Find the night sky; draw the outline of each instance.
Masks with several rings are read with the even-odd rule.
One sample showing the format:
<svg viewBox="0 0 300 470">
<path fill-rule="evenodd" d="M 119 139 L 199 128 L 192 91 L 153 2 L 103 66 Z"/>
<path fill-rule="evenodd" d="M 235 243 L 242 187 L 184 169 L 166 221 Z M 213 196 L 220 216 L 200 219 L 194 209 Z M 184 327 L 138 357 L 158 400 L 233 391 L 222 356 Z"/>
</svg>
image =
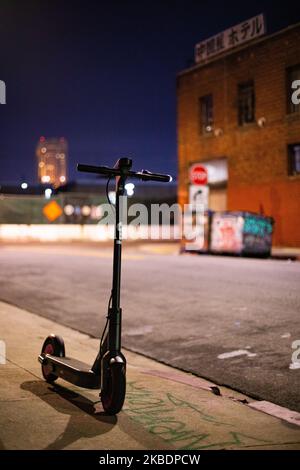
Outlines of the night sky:
<svg viewBox="0 0 300 470">
<path fill-rule="evenodd" d="M 299 2 L 249 1 L 232 2 L 202 1 L 112 1 L 0 0 L 0 79 L 7 83 L 7 105 L 0 105 L 0 183 L 21 181 L 36 182 L 35 147 L 40 136 L 64 136 L 69 141 L 69 178 L 77 178 L 75 166 L 77 162 L 96 164 L 112 164 L 119 156 L 133 156 L 134 167 L 176 174 L 177 168 L 176 143 L 176 73 L 190 65 L 193 58 L 194 44 L 263 11 L 266 16 L 268 34 L 300 20 Z"/>
</svg>

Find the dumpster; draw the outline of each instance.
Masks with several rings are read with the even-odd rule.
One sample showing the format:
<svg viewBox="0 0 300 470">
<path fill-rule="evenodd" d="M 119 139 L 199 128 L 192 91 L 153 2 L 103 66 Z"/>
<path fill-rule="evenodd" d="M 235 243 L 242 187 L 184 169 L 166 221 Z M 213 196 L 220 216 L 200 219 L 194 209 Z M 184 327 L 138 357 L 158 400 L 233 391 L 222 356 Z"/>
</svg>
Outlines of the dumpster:
<svg viewBox="0 0 300 470">
<path fill-rule="evenodd" d="M 272 237 L 274 221 L 271 217 L 268 217 L 254 213 L 248 212 L 214 212 L 211 219 L 210 246 L 210 252 L 217 253 L 265 257 L 270 256 L 272 245 Z"/>
</svg>

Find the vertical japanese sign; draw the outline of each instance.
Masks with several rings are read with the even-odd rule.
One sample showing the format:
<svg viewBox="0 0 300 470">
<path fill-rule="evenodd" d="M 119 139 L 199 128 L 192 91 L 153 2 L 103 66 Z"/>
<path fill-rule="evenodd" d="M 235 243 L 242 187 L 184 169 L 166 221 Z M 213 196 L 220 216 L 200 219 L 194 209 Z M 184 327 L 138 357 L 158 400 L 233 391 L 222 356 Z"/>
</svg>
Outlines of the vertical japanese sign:
<svg viewBox="0 0 300 470">
<path fill-rule="evenodd" d="M 266 31 L 264 17 L 263 13 L 226 30 L 206 40 L 202 41 L 195 46 L 195 62 L 200 63 L 207 62 L 216 55 L 227 51 L 244 43 L 252 40 L 263 35 Z"/>
</svg>

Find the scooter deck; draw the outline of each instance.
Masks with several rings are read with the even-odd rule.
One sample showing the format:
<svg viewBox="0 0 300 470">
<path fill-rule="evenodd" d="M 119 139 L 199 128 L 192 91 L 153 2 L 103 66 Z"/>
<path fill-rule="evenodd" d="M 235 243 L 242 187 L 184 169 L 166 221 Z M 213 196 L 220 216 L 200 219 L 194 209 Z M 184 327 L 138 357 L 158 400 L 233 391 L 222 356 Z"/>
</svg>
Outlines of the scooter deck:
<svg viewBox="0 0 300 470">
<path fill-rule="evenodd" d="M 46 354 L 46 357 L 56 361 L 56 362 L 63 363 L 68 366 L 77 371 L 83 371 L 88 372 L 92 369 L 90 365 L 79 360 L 71 357 L 61 357 L 53 356 L 49 354 Z"/>
<path fill-rule="evenodd" d="M 74 358 L 68 357 L 61 357 L 55 356 L 48 354 L 44 354 L 39 356 L 39 361 L 43 364 L 51 365 L 53 370 L 53 374 L 67 381 L 83 388 L 96 389 L 100 388 L 100 375 L 96 374 L 91 370 L 91 366 L 85 363 Z"/>
</svg>

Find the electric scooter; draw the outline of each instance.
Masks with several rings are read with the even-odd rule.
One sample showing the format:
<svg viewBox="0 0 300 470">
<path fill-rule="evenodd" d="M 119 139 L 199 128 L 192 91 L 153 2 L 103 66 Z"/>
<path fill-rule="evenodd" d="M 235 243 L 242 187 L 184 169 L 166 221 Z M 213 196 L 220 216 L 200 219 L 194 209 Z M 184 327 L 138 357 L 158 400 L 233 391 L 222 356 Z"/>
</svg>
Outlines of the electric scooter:
<svg viewBox="0 0 300 470">
<path fill-rule="evenodd" d="M 111 294 L 108 305 L 107 321 L 102 335 L 98 354 L 92 366 L 65 355 L 65 348 L 63 339 L 56 335 L 49 335 L 44 342 L 41 353 L 38 357 L 42 370 L 43 377 L 47 382 L 52 383 L 59 377 L 80 387 L 91 389 L 100 389 L 100 396 L 103 407 L 107 414 L 114 415 L 121 410 L 125 399 L 126 387 L 126 360 L 121 351 L 121 330 L 122 310 L 120 306 L 121 266 L 122 232 L 122 226 L 120 214 L 120 197 L 125 195 L 125 183 L 127 178 L 134 178 L 146 181 L 170 182 L 173 178 L 169 175 L 155 174 L 145 170 L 137 172 L 131 170 L 132 160 L 128 158 L 120 158 L 113 168 L 102 166 L 93 166 L 81 164 L 77 165 L 77 171 L 93 173 L 107 177 L 106 193 L 109 200 L 108 187 L 111 177 L 116 179 L 115 229 L 113 259 L 113 274 Z"/>
</svg>

